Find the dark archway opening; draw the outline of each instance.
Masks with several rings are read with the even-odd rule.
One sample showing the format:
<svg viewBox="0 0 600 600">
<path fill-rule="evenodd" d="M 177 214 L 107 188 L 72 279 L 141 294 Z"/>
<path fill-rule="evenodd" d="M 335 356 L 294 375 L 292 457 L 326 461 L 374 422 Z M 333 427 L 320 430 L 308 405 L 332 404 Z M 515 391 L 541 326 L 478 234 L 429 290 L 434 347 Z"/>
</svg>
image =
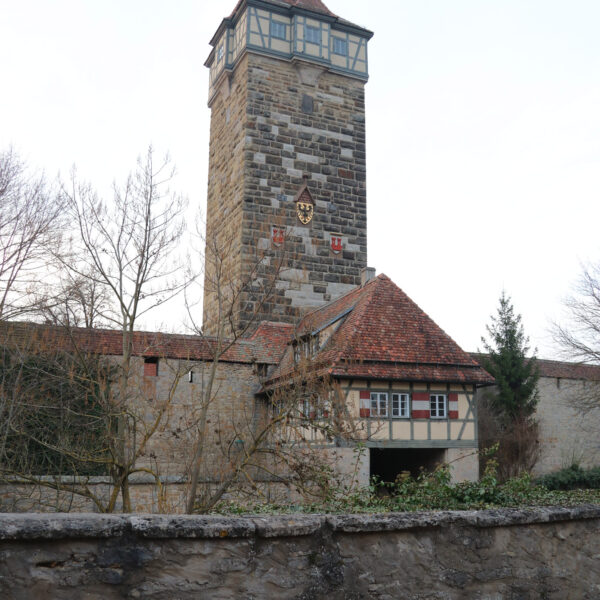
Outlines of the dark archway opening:
<svg viewBox="0 0 600 600">
<path fill-rule="evenodd" d="M 411 449 L 388 449 L 370 448 L 370 473 L 371 477 L 376 476 L 385 482 L 394 482 L 401 473 L 408 471 L 413 476 L 417 476 L 422 469 L 432 471 L 445 460 L 446 452 L 445 448 Z"/>
</svg>

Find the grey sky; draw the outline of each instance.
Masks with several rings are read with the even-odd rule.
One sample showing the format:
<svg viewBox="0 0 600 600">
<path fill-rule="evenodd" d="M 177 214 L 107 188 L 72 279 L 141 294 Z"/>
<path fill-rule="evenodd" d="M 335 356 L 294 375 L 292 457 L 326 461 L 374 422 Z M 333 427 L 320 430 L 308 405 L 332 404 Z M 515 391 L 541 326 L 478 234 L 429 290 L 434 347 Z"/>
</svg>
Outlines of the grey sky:
<svg viewBox="0 0 600 600">
<path fill-rule="evenodd" d="M 555 355 L 546 332 L 549 320 L 560 316 L 561 300 L 577 275 L 580 261 L 599 259 L 598 228 L 600 212 L 600 3 L 595 0 L 379 0 L 368 3 L 351 0 L 330 0 L 325 2 L 332 11 L 376 32 L 369 49 L 371 79 L 367 86 L 367 139 L 369 227 L 369 263 L 392 278 L 466 350 L 475 350 L 503 287 L 510 294 L 530 336 L 543 357 Z M 205 203 L 208 144 L 207 71 L 203 65 L 209 51 L 208 40 L 236 1 L 215 3 L 202 0 L 0 0 L 0 52 L 3 68 L 0 101 L 0 148 L 12 142 L 31 164 L 45 169 L 48 174 L 67 173 L 74 162 L 82 175 L 105 190 L 114 177 L 121 179 L 150 142 L 161 152 L 169 150 L 179 170 L 178 186 L 194 205 Z"/>
</svg>

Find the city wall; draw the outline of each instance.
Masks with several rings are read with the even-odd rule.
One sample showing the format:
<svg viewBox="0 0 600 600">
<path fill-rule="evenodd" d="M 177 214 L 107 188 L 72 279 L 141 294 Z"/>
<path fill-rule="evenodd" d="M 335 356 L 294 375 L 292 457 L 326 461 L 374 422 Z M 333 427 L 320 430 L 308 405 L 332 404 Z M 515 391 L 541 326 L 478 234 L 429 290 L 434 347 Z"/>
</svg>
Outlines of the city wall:
<svg viewBox="0 0 600 600">
<path fill-rule="evenodd" d="M 600 597 L 600 505 L 571 508 L 548 508 L 376 515 L 314 515 L 241 517 L 60 514 L 0 514 L 0 597 L 14 599 L 46 598 L 88 600 L 120 598 L 175 599 L 369 599 L 498 599 L 502 598 L 589 599 Z"/>
</svg>

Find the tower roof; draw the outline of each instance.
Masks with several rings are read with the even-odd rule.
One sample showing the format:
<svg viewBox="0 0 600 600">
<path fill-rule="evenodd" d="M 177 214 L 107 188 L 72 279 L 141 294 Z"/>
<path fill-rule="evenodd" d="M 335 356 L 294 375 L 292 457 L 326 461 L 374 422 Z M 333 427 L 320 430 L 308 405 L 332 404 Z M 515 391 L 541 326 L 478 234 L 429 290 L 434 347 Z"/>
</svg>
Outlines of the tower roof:
<svg viewBox="0 0 600 600">
<path fill-rule="evenodd" d="M 270 2 L 274 4 L 287 5 L 335 17 L 337 16 L 329 10 L 321 0 L 270 0 Z M 240 0 L 237 4 L 230 17 L 232 19 L 235 17 L 244 0 Z"/>
<path fill-rule="evenodd" d="M 325 5 L 321 0 L 285 0 L 285 3 L 294 6 L 308 10 L 325 14 L 332 16 L 336 16 Z"/>
</svg>

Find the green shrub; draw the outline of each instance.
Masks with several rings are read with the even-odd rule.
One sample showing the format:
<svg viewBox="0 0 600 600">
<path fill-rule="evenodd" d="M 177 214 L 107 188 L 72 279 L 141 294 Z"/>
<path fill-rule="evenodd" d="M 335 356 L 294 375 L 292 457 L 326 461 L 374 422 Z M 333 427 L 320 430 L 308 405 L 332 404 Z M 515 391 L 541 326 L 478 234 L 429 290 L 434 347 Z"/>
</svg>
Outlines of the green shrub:
<svg viewBox="0 0 600 600">
<path fill-rule="evenodd" d="M 571 466 L 539 478 L 536 483 L 543 486 L 549 490 L 566 490 L 589 489 L 600 489 L 600 466 L 585 470 L 576 464 L 571 465 Z"/>
<path fill-rule="evenodd" d="M 374 479 L 369 487 L 356 489 L 339 488 L 337 493 L 328 495 L 322 502 L 295 505 L 261 504 L 242 505 L 232 502 L 219 504 L 214 511 L 222 514 L 293 513 L 366 513 L 407 512 L 421 510 L 472 510 L 503 507 L 549 506 L 570 506 L 589 503 L 600 504 L 600 469 L 584 471 L 577 467 L 570 469 L 584 474 L 596 483 L 596 489 L 551 489 L 531 480 L 530 475 L 526 473 L 502 483 L 498 480 L 496 460 L 490 459 L 480 481 L 451 484 L 450 465 L 442 465 L 432 472 L 423 471 L 416 477 L 402 475 L 393 483 L 387 483 Z"/>
</svg>

